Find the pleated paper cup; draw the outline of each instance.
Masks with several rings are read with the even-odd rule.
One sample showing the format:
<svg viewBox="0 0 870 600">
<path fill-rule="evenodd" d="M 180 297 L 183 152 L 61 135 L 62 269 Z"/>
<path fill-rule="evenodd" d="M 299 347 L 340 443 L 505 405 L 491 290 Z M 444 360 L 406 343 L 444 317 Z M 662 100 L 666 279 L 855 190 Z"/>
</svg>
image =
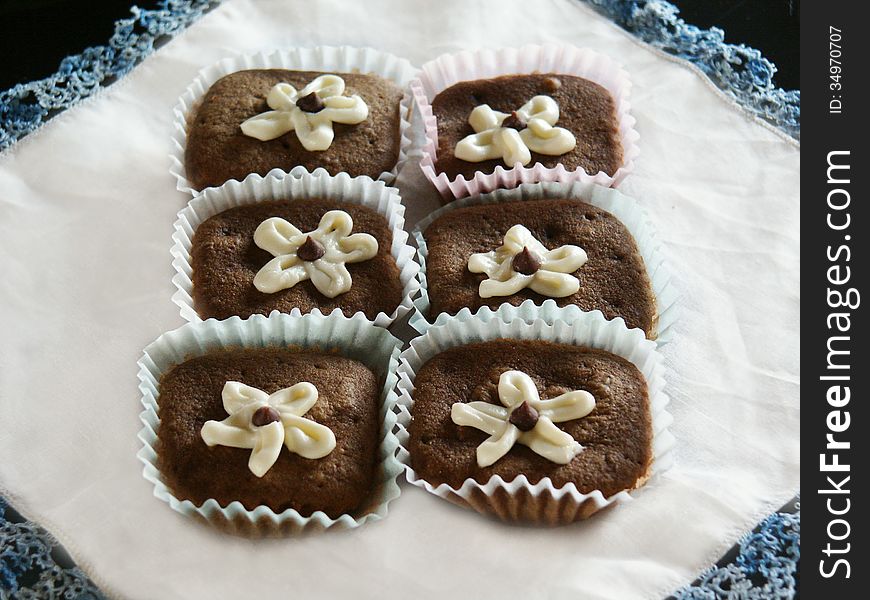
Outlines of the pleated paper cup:
<svg viewBox="0 0 870 600">
<path fill-rule="evenodd" d="M 522 183 L 552 181 L 571 182 L 591 182 L 607 187 L 617 186 L 634 168 L 635 161 L 640 152 L 638 144 L 639 135 L 635 129 L 635 119 L 630 113 L 629 95 L 631 84 L 627 72 L 618 64 L 606 56 L 590 49 L 564 45 L 528 45 L 518 48 L 487 49 L 444 55 L 422 65 L 419 78 L 410 83 L 411 93 L 423 119 L 425 138 L 421 168 L 439 191 L 445 201 L 479 194 L 502 188 L 514 188 Z M 478 172 L 470 180 L 461 175 L 452 179 L 436 170 L 438 142 L 438 126 L 431 104 L 437 94 L 459 82 L 511 75 L 534 73 L 552 73 L 582 77 L 598 84 L 608 90 L 615 100 L 619 136 L 623 151 L 623 163 L 612 176 L 604 172 L 588 173 L 583 169 L 568 170 L 561 165 L 550 169 L 538 163 L 531 166 L 520 166 L 505 168 L 499 165 L 489 174 Z"/>
<path fill-rule="evenodd" d="M 532 485 L 524 474 L 508 482 L 496 475 L 484 483 L 467 478 L 458 489 L 445 484 L 434 485 L 415 473 L 408 450 L 408 427 L 412 419 L 416 375 L 424 364 L 436 355 L 453 347 L 505 338 L 525 340 L 537 340 L 602 349 L 633 362 L 647 382 L 653 434 L 653 459 L 646 475 L 637 486 L 653 481 L 672 464 L 671 451 L 675 441 L 667 428 L 673 419 L 666 409 L 669 400 L 665 392 L 665 368 L 655 343 L 645 338 L 641 330 L 626 328 L 622 319 L 606 320 L 599 311 L 579 314 L 573 322 L 540 318 L 529 322 L 511 316 L 511 311 L 500 309 L 488 321 L 472 315 L 453 317 L 429 328 L 425 334 L 413 340 L 410 347 L 402 353 L 399 369 L 397 434 L 400 444 L 398 458 L 404 465 L 408 482 L 448 501 L 506 521 L 547 525 L 562 525 L 584 519 L 609 506 L 631 500 L 633 490 L 623 490 L 606 498 L 599 489 L 584 494 L 572 483 L 557 488 L 547 477 Z"/>
<path fill-rule="evenodd" d="M 401 167 L 412 155 L 419 155 L 419 148 L 414 153 L 410 125 L 412 98 L 406 88 L 419 70 L 405 59 L 370 48 L 319 46 L 310 48 L 295 48 L 251 55 L 225 58 L 212 65 L 201 70 L 179 99 L 174 109 L 175 120 L 173 129 L 170 173 L 176 178 L 178 190 L 195 195 L 199 192 L 187 178 L 184 156 L 186 147 L 188 126 L 200 102 L 210 87 L 218 80 L 225 76 L 238 71 L 256 69 L 280 69 L 329 73 L 357 73 L 378 75 L 393 82 L 406 91 L 400 104 L 400 150 L 397 164 L 389 171 L 382 172 L 378 179 L 391 184 Z M 291 169 L 290 174 L 295 175 L 302 167 Z"/>
<path fill-rule="evenodd" d="M 585 202 L 605 210 L 617 218 L 631 232 L 643 261 L 656 301 L 656 316 L 653 330 L 649 337 L 662 345 L 673 338 L 673 326 L 679 315 L 679 293 L 672 274 L 664 258 L 660 239 L 646 212 L 636 200 L 614 189 L 602 187 L 593 183 L 577 181 L 569 184 L 550 183 L 524 184 L 513 190 L 501 190 L 453 202 L 432 213 L 418 223 L 412 234 L 418 249 L 418 261 L 421 268 L 419 277 L 422 283 L 420 294 L 414 302 L 415 310 L 409 322 L 418 332 L 423 333 L 433 324 L 443 323 L 450 316 L 446 313 L 431 315 L 426 272 L 428 249 L 425 237 L 426 230 L 433 222 L 446 213 L 466 206 L 533 201 L 545 199 L 567 199 Z M 559 308 L 554 300 L 548 299 L 539 304 L 529 299 L 516 308 L 506 303 L 502 305 L 506 314 L 529 321 L 539 317 L 572 321 L 583 311 L 575 305 Z M 488 319 L 494 313 L 489 307 L 482 307 L 474 313 Z M 465 317 L 472 315 L 470 308 L 464 308 L 457 315 Z"/>
<path fill-rule="evenodd" d="M 402 302 L 389 314 L 379 312 L 371 322 L 385 328 L 409 312 L 420 287 L 419 266 L 414 259 L 414 250 L 408 243 L 408 234 L 404 229 L 404 208 L 398 190 L 365 176 L 351 177 L 344 172 L 333 176 L 323 169 L 316 169 L 312 174 L 302 169 L 292 178 L 277 169 L 263 177 L 253 173 L 240 182 L 232 180 L 217 188 L 208 188 L 194 198 L 179 212 L 175 223 L 171 253 L 176 273 L 172 280 L 176 288 L 172 301 L 180 307 L 181 316 L 189 322 L 197 322 L 203 320 L 194 308 L 191 252 L 194 235 L 198 227 L 209 218 L 231 208 L 277 200 L 327 199 L 367 207 L 381 214 L 387 221 L 392 233 L 392 244 L 390 251 L 400 272 L 400 280 L 403 286 Z M 295 307 L 289 314 L 297 316 L 303 314 Z"/>
<path fill-rule="evenodd" d="M 394 433 L 397 373 L 400 341 L 384 329 L 376 327 L 359 315 L 348 318 L 335 311 L 327 316 L 317 312 L 298 317 L 275 312 L 268 317 L 257 315 L 245 320 L 235 317 L 220 321 L 212 319 L 197 323 L 190 323 L 163 335 L 146 347 L 138 363 L 141 399 L 144 409 L 139 415 L 143 425 L 138 436 L 144 445 L 136 456 L 144 463 L 143 477 L 154 485 L 154 495 L 179 513 L 207 523 L 229 533 L 253 537 L 276 536 L 328 529 L 350 529 L 386 517 L 389 503 L 401 494 L 395 478 L 403 469 L 394 456 L 399 443 Z M 165 483 L 157 464 L 158 431 L 160 423 L 160 385 L 162 377 L 175 366 L 189 359 L 226 348 L 260 348 L 264 347 L 288 347 L 333 350 L 364 363 L 384 381 L 379 416 L 382 421 L 374 488 L 366 504 L 352 513 L 333 518 L 320 511 L 304 516 L 293 508 L 278 513 L 263 504 L 250 511 L 236 500 L 222 507 L 214 498 L 199 504 L 177 498 Z"/>
</svg>

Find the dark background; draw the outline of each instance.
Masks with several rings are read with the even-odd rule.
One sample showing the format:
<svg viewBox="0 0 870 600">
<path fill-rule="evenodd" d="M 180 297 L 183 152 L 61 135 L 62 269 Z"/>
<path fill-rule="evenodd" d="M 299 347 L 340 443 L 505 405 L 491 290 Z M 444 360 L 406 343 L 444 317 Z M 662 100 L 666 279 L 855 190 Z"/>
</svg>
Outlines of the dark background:
<svg viewBox="0 0 870 600">
<path fill-rule="evenodd" d="M 114 21 L 129 16 L 130 0 L 0 0 L 0 90 L 25 82 L 51 75 L 65 56 L 78 53 L 87 47 L 105 44 L 114 31 Z M 789 89 L 799 89 L 799 0 L 671 0 L 680 10 L 685 21 L 705 29 L 715 25 L 725 30 L 727 42 L 742 43 L 758 49 L 780 68 L 775 80 L 777 86 Z M 157 1 L 141 0 L 137 4 L 143 8 L 156 8 Z"/>
</svg>

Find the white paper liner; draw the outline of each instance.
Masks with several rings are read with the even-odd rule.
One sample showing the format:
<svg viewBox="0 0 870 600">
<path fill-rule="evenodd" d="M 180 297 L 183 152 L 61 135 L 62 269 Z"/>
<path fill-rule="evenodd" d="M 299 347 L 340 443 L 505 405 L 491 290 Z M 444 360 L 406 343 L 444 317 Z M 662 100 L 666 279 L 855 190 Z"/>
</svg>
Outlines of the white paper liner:
<svg viewBox="0 0 870 600">
<path fill-rule="evenodd" d="M 394 408 L 397 398 L 395 390 L 399 352 L 401 342 L 384 329 L 376 327 L 360 315 L 348 318 L 336 311 L 326 316 L 316 311 L 299 317 L 274 312 L 268 317 L 256 315 L 244 320 L 234 317 L 221 321 L 213 320 L 188 324 L 164 334 L 145 348 L 138 363 L 141 397 L 144 408 L 140 415 L 143 426 L 138 435 L 144 446 L 136 456 L 144 463 L 143 477 L 154 484 L 154 495 L 182 514 L 196 518 L 234 534 L 257 537 L 298 533 L 307 530 L 340 529 L 355 528 L 367 522 L 379 520 L 386 516 L 389 502 L 401 495 L 396 478 L 403 468 L 394 457 L 399 443 L 393 431 L 396 418 Z M 345 514 L 333 519 L 320 510 L 307 517 L 292 508 L 279 513 L 263 505 L 249 511 L 237 500 L 223 507 L 212 498 L 198 506 L 189 500 L 178 500 L 166 486 L 157 467 L 155 446 L 160 418 L 158 414 L 160 379 L 170 368 L 186 360 L 221 348 L 236 347 L 255 348 L 272 346 L 318 347 L 324 349 L 338 348 L 341 354 L 361 361 L 384 379 L 380 413 L 382 424 L 375 488 L 367 506 L 361 507 L 355 515 Z"/>
<path fill-rule="evenodd" d="M 181 316 L 190 323 L 203 320 L 194 309 L 191 255 L 192 241 L 196 230 L 206 219 L 230 208 L 274 200 L 289 200 L 315 198 L 323 198 L 364 206 L 376 211 L 385 217 L 392 232 L 392 245 L 390 251 L 396 262 L 403 287 L 402 301 L 389 315 L 380 311 L 371 322 L 381 327 L 387 327 L 410 311 L 413 299 L 420 288 L 419 265 L 413 260 L 414 250 L 408 243 L 408 234 L 404 229 L 404 207 L 397 189 L 365 176 L 351 177 L 344 172 L 332 177 L 326 170 L 318 168 L 312 174 L 302 169 L 293 177 L 288 177 L 281 171 L 276 169 L 265 176 L 251 174 L 241 182 L 232 180 L 217 188 L 208 188 L 194 198 L 179 212 L 175 223 L 171 253 L 176 273 L 172 280 L 177 289 L 171 300 L 180 307 Z M 295 307 L 289 314 L 298 316 L 303 313 Z"/>
<path fill-rule="evenodd" d="M 619 65 L 606 56 L 590 49 L 564 45 L 528 45 L 518 48 L 487 49 L 443 55 L 423 65 L 418 78 L 411 82 L 410 89 L 423 120 L 426 138 L 420 167 L 445 199 L 471 196 L 501 188 L 513 188 L 522 183 L 549 181 L 571 182 L 575 181 L 592 182 L 608 187 L 617 186 L 633 168 L 640 151 L 638 144 L 639 135 L 635 129 L 635 119 L 630 113 L 629 95 L 631 84 L 627 72 Z M 432 111 L 431 104 L 437 94 L 458 82 L 515 74 L 528 74 L 538 72 L 579 76 L 595 82 L 607 89 L 615 100 L 620 139 L 623 150 L 623 163 L 612 177 L 603 172 L 588 173 L 582 168 L 570 171 L 561 165 L 551 169 L 537 163 L 531 167 L 505 168 L 498 165 L 490 175 L 478 171 L 470 181 L 461 175 L 451 180 L 445 173 L 437 173 L 435 166 L 438 144 L 438 132 L 436 119 Z"/>
<path fill-rule="evenodd" d="M 523 184 L 512 190 L 502 190 L 453 202 L 432 213 L 418 223 L 412 233 L 418 249 L 419 277 L 422 283 L 420 294 L 414 302 L 415 309 L 408 323 L 422 334 L 433 322 L 438 324 L 450 317 L 445 313 L 427 317 L 430 307 L 426 275 L 426 263 L 428 249 L 423 233 L 434 221 L 449 211 L 472 205 L 552 199 L 580 200 L 606 210 L 622 222 L 633 236 L 645 266 L 656 301 L 656 318 L 652 337 L 661 345 L 672 340 L 673 325 L 678 318 L 679 309 L 678 300 L 680 296 L 662 252 L 662 246 L 653 224 L 639 202 L 614 189 L 601 187 L 590 182 L 577 181 L 569 184 L 551 183 Z M 532 300 L 525 301 L 518 307 L 502 304 L 506 311 L 512 311 L 511 318 L 521 318 L 528 321 L 543 315 L 571 322 L 583 310 L 573 305 L 559 309 L 554 300 L 550 299 L 537 306 Z M 489 307 L 482 307 L 475 312 L 480 315 L 489 315 L 493 312 Z M 472 314 L 470 308 L 464 308 L 457 314 L 465 316 Z"/>
<path fill-rule="evenodd" d="M 175 120 L 173 129 L 170 173 L 176 178 L 178 190 L 195 195 L 201 191 L 194 188 L 187 178 L 184 160 L 187 137 L 188 120 L 207 90 L 219 79 L 237 71 L 253 69 L 280 69 L 337 73 L 352 73 L 375 74 L 392 81 L 405 91 L 400 104 L 400 150 L 397 164 L 388 172 L 381 173 L 378 179 L 390 184 L 412 152 L 412 141 L 410 125 L 412 98 L 407 89 L 408 83 L 418 74 L 418 69 L 405 59 L 370 48 L 319 46 L 310 48 L 295 48 L 251 55 L 225 58 L 210 66 L 202 69 L 180 98 L 174 109 Z M 289 174 L 295 175 L 302 166 L 290 170 Z"/>
<path fill-rule="evenodd" d="M 468 478 L 458 489 L 445 483 L 435 486 L 419 477 L 411 466 L 407 446 L 416 372 L 432 357 L 452 347 L 502 338 L 529 339 L 579 345 L 606 350 L 630 361 L 638 368 L 647 381 L 653 430 L 653 457 L 647 479 L 655 478 L 672 465 L 670 452 L 676 441 L 667 429 L 673 418 L 666 410 L 669 399 L 664 390 L 665 383 L 663 358 L 656 349 L 656 344 L 645 338 L 641 330 L 626 328 L 621 318 L 607 321 L 599 311 L 578 314 L 572 322 L 539 319 L 529 322 L 511 317 L 514 312 L 503 307 L 486 320 L 470 315 L 453 317 L 429 328 L 423 336 L 416 338 L 402 354 L 399 369 L 397 434 L 400 444 L 398 459 L 405 465 L 406 477 L 410 483 L 442 498 L 485 514 L 492 514 L 505 521 L 519 521 L 550 525 L 568 524 L 616 503 L 631 500 L 630 490 L 624 490 L 606 498 L 598 489 L 587 494 L 580 492 L 573 483 L 557 488 L 548 477 L 533 485 L 522 475 L 509 482 L 496 475 L 484 484 Z"/>
</svg>

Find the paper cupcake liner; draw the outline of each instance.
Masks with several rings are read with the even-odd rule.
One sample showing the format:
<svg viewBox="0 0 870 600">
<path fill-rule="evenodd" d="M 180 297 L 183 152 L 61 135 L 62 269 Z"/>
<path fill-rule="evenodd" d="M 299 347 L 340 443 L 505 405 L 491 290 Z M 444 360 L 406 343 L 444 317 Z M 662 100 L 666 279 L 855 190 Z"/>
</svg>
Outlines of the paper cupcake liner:
<svg viewBox="0 0 870 600">
<path fill-rule="evenodd" d="M 607 321 L 599 311 L 579 314 L 573 322 L 539 319 L 529 322 L 512 317 L 513 311 L 501 307 L 489 321 L 471 315 L 452 317 L 432 327 L 422 336 L 412 340 L 411 346 L 402 353 L 399 369 L 397 434 L 400 444 L 398 458 L 404 465 L 408 482 L 449 501 L 510 522 L 528 522 L 547 525 L 561 525 L 583 519 L 606 507 L 632 499 L 631 490 L 624 490 L 606 498 L 598 489 L 587 494 L 580 492 L 573 483 L 556 488 L 548 477 L 533 485 L 522 475 L 509 482 L 496 475 L 484 484 L 468 478 L 458 489 L 444 483 L 436 486 L 419 477 L 411 465 L 407 446 L 416 372 L 432 357 L 452 347 L 502 338 L 530 339 L 579 345 L 607 350 L 632 362 L 645 377 L 648 387 L 653 433 L 653 460 L 646 478 L 639 485 L 659 475 L 672 464 L 671 451 L 675 441 L 667 428 L 673 419 L 666 409 L 669 400 L 664 391 L 665 384 L 663 358 L 657 351 L 655 343 L 645 338 L 641 330 L 626 328 L 621 318 Z"/>
<path fill-rule="evenodd" d="M 251 174 L 241 182 L 232 180 L 217 188 L 208 188 L 194 198 L 179 212 L 175 223 L 171 253 L 176 273 L 172 280 L 177 290 L 171 298 L 180 308 L 181 316 L 190 323 L 203 320 L 194 308 L 191 255 L 192 242 L 196 229 L 208 218 L 228 209 L 273 200 L 290 200 L 314 198 L 326 198 L 345 203 L 361 205 L 376 211 L 385 217 L 392 232 L 391 254 L 395 259 L 403 286 L 403 300 L 390 315 L 383 312 L 378 313 L 372 322 L 381 327 L 387 327 L 410 311 L 413 299 L 420 288 L 419 265 L 413 260 L 414 250 L 408 243 L 408 234 L 404 229 L 404 208 L 398 190 L 365 176 L 351 177 L 344 172 L 334 176 L 320 168 L 311 173 L 301 169 L 295 177 L 288 177 L 281 171 L 276 169 L 265 176 Z M 295 307 L 289 314 L 298 316 L 303 313 Z"/>
<path fill-rule="evenodd" d="M 184 161 L 188 122 L 197 106 L 212 84 L 228 74 L 243 70 L 256 69 L 279 69 L 326 72 L 375 74 L 392 81 L 406 91 L 400 104 L 400 151 L 397 163 L 391 171 L 381 173 L 378 179 L 391 184 L 402 166 L 413 153 L 410 125 L 412 98 L 406 88 L 419 71 L 405 59 L 370 48 L 319 46 L 310 48 L 296 48 L 252 55 L 225 58 L 212 65 L 201 70 L 178 101 L 174 109 L 175 119 L 172 136 L 173 150 L 170 156 L 171 163 L 170 172 L 177 180 L 177 189 L 195 196 L 201 191 L 194 188 L 187 177 Z M 296 175 L 302 167 L 295 167 L 288 174 Z"/>
<path fill-rule="evenodd" d="M 154 495 L 182 514 L 208 523 L 230 533 L 255 537 L 291 534 L 311 530 L 354 528 L 386 517 L 389 502 L 401 495 L 396 479 L 402 468 L 395 458 L 398 441 L 394 433 L 397 373 L 400 341 L 381 328 L 376 327 L 359 315 L 347 319 L 337 311 L 325 316 L 317 311 L 300 317 L 296 317 L 275 312 L 268 317 L 257 315 L 245 320 L 235 317 L 221 321 L 211 319 L 198 323 L 190 323 L 164 334 L 145 348 L 138 363 L 141 397 L 144 410 L 139 414 L 143 425 L 138 435 L 144 446 L 136 456 L 144 463 L 143 477 L 154 484 Z M 375 488 L 367 504 L 352 514 L 344 514 L 334 519 L 319 510 L 305 517 L 293 508 L 278 513 L 263 504 L 250 511 L 236 500 L 223 507 L 214 499 L 208 499 L 200 505 L 176 498 L 164 482 L 157 466 L 156 443 L 159 424 L 159 387 L 162 376 L 174 366 L 186 360 L 221 348 L 238 347 L 252 348 L 282 346 L 336 348 L 344 355 L 362 362 L 384 379 L 380 413 L 382 424 Z"/>
<path fill-rule="evenodd" d="M 426 275 L 426 264 L 428 249 L 424 236 L 425 230 L 443 214 L 466 206 L 547 199 L 568 199 L 582 201 L 606 210 L 622 222 L 633 236 L 645 266 L 656 301 L 656 319 L 651 338 L 662 344 L 672 340 L 673 325 L 677 319 L 679 293 L 663 255 L 658 235 L 646 212 L 636 200 L 614 189 L 606 188 L 587 182 L 578 181 L 568 184 L 551 183 L 524 184 L 513 190 L 502 190 L 453 202 L 432 213 L 418 223 L 412 233 L 417 246 L 420 269 L 419 278 L 422 284 L 420 294 L 414 302 L 415 309 L 409 321 L 410 325 L 422 334 L 433 324 L 440 324 L 450 317 L 446 313 L 429 316 L 430 304 Z M 574 305 L 559 308 L 554 300 L 548 299 L 540 305 L 529 299 L 516 308 L 506 303 L 501 306 L 511 318 L 521 318 L 528 321 L 541 317 L 571 321 L 584 311 Z M 487 306 L 476 310 L 476 315 L 489 319 L 494 312 Z M 458 316 L 471 316 L 471 309 L 463 308 Z"/>
<path fill-rule="evenodd" d="M 631 85 L 627 72 L 606 56 L 592 50 L 568 45 L 527 45 L 520 48 L 487 49 L 440 56 L 422 66 L 419 78 L 411 82 L 410 90 L 422 116 L 426 135 L 421 168 L 446 200 L 479 194 L 501 188 L 513 188 L 522 183 L 551 181 L 572 182 L 592 182 L 607 187 L 617 186 L 633 168 L 640 150 L 638 144 L 639 135 L 634 127 L 636 120 L 630 113 L 629 93 Z M 430 104 L 438 93 L 460 81 L 491 78 L 503 74 L 555 73 L 582 77 L 599 84 L 609 91 L 615 100 L 620 139 L 623 149 L 623 163 L 612 177 L 603 172 L 587 173 L 581 168 L 571 171 L 560 165 L 550 169 L 538 163 L 531 167 L 504 168 L 498 165 L 492 174 L 477 173 L 470 180 L 461 175 L 451 180 L 446 174 L 437 172 L 435 168 L 438 144 L 437 123 Z"/>
</svg>

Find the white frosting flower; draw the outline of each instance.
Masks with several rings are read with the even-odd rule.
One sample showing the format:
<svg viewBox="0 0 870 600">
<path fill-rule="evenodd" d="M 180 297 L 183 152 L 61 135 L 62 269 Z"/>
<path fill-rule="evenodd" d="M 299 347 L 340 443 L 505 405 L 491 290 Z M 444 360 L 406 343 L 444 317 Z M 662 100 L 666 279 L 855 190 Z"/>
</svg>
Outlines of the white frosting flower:
<svg viewBox="0 0 870 600">
<path fill-rule="evenodd" d="M 309 151 L 323 151 L 329 148 L 334 138 L 333 123 L 357 124 L 368 118 L 368 107 L 359 95 L 343 96 L 345 81 L 337 75 L 321 75 L 298 92 L 289 83 L 279 83 L 272 88 L 267 97 L 267 104 L 272 110 L 252 117 L 241 123 L 241 130 L 246 135 L 264 141 L 272 140 L 290 131 L 294 131 L 303 147 Z M 300 100 L 309 97 L 310 94 L 315 94 L 308 99 L 317 106 L 316 112 L 308 112 L 298 105 Z"/>
<path fill-rule="evenodd" d="M 310 279 L 319 292 L 330 299 L 351 290 L 352 278 L 345 265 L 371 259 L 378 253 L 378 241 L 372 236 L 365 233 L 352 234 L 353 222 L 349 214 L 340 210 L 333 210 L 324 214 L 317 229 L 308 233 L 303 233 L 285 219 L 278 217 L 269 218 L 259 225 L 254 234 L 254 241 L 257 246 L 271 253 L 275 258 L 262 267 L 253 280 L 256 289 L 265 293 L 273 293 L 290 288 L 302 281 Z"/>
<path fill-rule="evenodd" d="M 450 417 L 458 425 L 475 427 L 491 436 L 477 447 L 476 453 L 478 466 L 483 467 L 492 465 L 502 457 L 517 443 L 525 445 L 536 453 L 557 464 L 567 464 L 584 448 L 569 435 L 553 424 L 586 417 L 595 407 L 595 398 L 585 390 L 571 391 L 551 399 L 541 400 L 532 378 L 522 371 L 505 371 L 499 378 L 498 393 L 502 406 L 480 401 L 465 403 L 453 403 Z"/>
<path fill-rule="evenodd" d="M 559 117 L 559 107 L 555 100 L 548 96 L 537 95 L 515 112 L 520 126 L 525 125 L 521 130 L 502 126 L 503 122 L 512 115 L 496 111 L 486 104 L 478 106 L 470 113 L 469 122 L 476 133 L 468 136 L 458 142 L 453 154 L 462 161 L 475 162 L 501 158 L 507 166 L 512 167 L 518 163 L 528 165 L 531 161 L 531 152 L 554 156 L 564 154 L 574 149 L 576 142 L 574 135 L 566 129 L 554 126 Z"/>
<path fill-rule="evenodd" d="M 206 421 L 201 430 L 201 437 L 208 446 L 220 445 L 237 448 L 252 449 L 248 464 L 249 470 L 258 477 L 262 477 L 276 461 L 283 445 L 290 451 L 308 459 L 322 458 L 332 452 L 336 445 L 335 436 L 329 428 L 302 416 L 318 401 L 318 391 L 312 383 L 301 382 L 270 395 L 261 390 L 238 382 L 230 381 L 225 384 L 222 393 L 223 407 L 230 416 L 222 421 Z"/>
<path fill-rule="evenodd" d="M 491 252 L 473 254 L 468 260 L 468 270 L 474 273 L 484 273 L 489 277 L 480 283 L 479 294 L 482 298 L 497 296 L 510 296 L 527 287 L 542 295 L 555 298 L 570 296 L 579 290 L 579 279 L 571 274 L 587 262 L 587 254 L 582 248 L 572 245 L 564 245 L 550 251 L 537 240 L 527 228 L 520 224 L 512 226 L 505 235 L 502 246 Z"/>
</svg>

